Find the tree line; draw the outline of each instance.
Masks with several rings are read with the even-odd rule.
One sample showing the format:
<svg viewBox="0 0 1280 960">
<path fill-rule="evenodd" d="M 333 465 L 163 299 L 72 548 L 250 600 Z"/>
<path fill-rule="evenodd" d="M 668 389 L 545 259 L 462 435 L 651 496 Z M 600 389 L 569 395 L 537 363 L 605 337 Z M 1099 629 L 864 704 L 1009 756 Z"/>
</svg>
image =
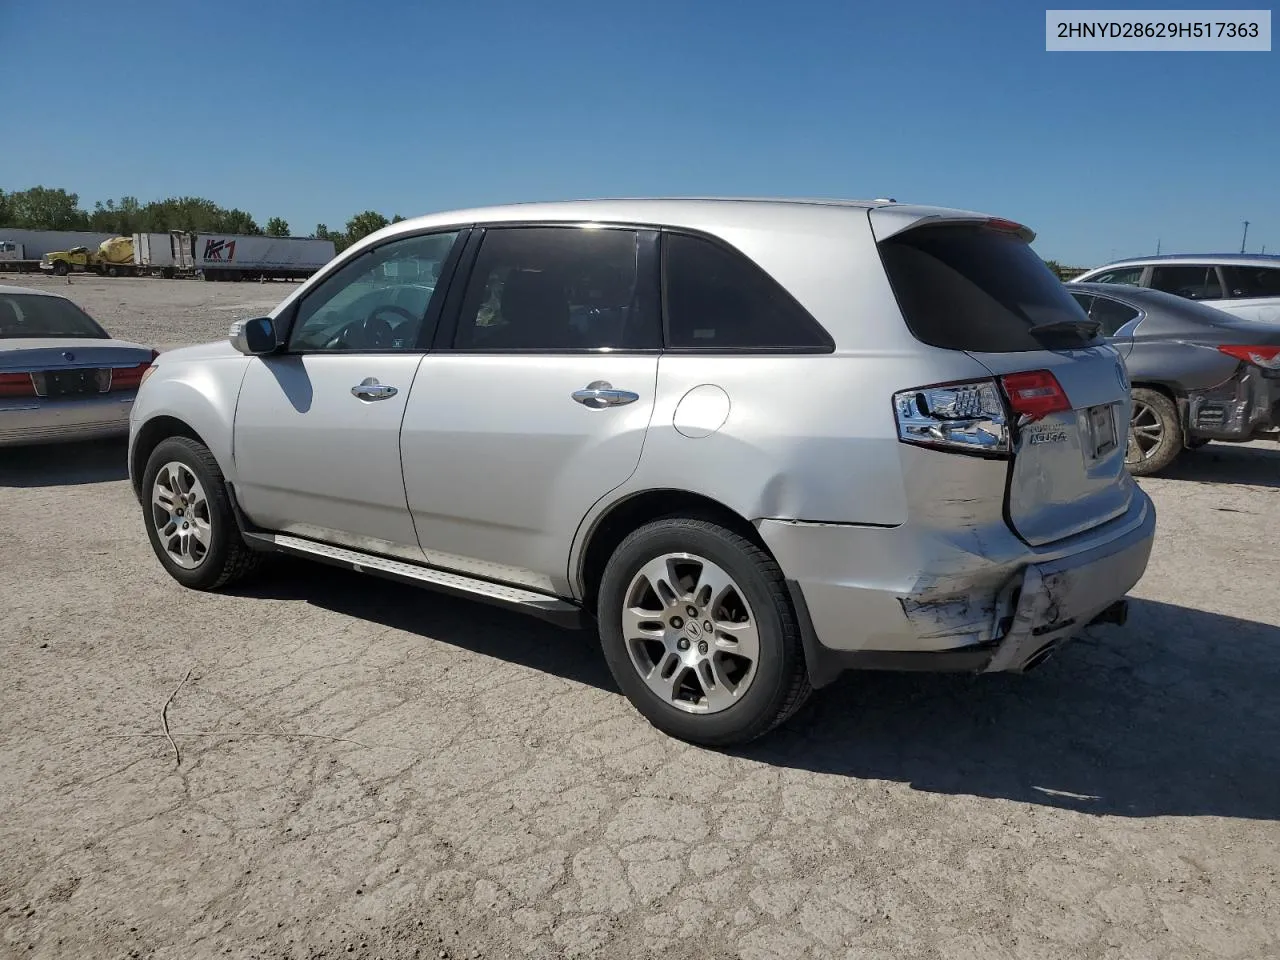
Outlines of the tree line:
<svg viewBox="0 0 1280 960">
<path fill-rule="evenodd" d="M 78 194 L 64 189 L 37 186 L 25 190 L 8 192 L 0 189 L 0 228 L 44 230 L 88 231 L 126 235 L 138 232 L 165 232 L 169 230 L 245 235 L 292 236 L 289 223 L 281 217 L 270 217 L 263 229 L 248 212 L 236 208 L 225 208 L 208 199 L 196 197 L 174 197 L 142 203 L 135 197 L 125 196 L 117 200 L 97 201 L 91 211 L 81 208 Z M 320 223 L 309 236 L 333 241 L 339 251 L 387 225 L 406 219 L 398 214 L 390 219 L 376 211 L 364 211 L 350 218 L 342 230 L 334 230 Z"/>
</svg>

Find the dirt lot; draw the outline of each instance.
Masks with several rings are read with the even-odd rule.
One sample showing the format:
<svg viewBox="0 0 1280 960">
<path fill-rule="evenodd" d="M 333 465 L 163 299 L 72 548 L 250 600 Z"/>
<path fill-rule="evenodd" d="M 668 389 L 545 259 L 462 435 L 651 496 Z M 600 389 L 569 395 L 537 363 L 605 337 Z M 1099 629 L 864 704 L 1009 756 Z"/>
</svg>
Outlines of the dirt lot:
<svg viewBox="0 0 1280 960">
<path fill-rule="evenodd" d="M 1158 542 L 1128 627 L 1097 629 L 1028 677 L 854 676 L 822 692 L 782 733 L 731 756 L 688 747 L 654 733 L 616 692 L 590 635 L 565 633 L 497 611 L 334 570 L 283 561 L 251 585 L 222 596 L 184 592 L 151 557 L 116 444 L 0 453 L 0 956 L 41 958 L 663 956 L 697 958 L 1176 958 L 1280 956 L 1280 552 L 1280 449 L 1212 445 L 1190 456 L 1171 478 L 1143 482 L 1160 510 Z M 291 286 L 76 278 L 71 294 L 119 336 L 167 344 L 220 336 L 232 318 L 268 310 Z M 166 713 L 182 763 L 161 730 L 161 709 L 178 688 Z"/>
</svg>

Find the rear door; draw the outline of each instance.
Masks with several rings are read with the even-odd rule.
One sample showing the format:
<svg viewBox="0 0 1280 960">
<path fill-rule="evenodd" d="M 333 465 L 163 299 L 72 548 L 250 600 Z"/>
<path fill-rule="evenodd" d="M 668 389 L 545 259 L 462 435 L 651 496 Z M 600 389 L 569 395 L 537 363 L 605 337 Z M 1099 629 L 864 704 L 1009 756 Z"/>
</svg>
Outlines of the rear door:
<svg viewBox="0 0 1280 960">
<path fill-rule="evenodd" d="M 600 226 L 491 227 L 472 238 L 480 245 L 464 287 L 462 273 L 451 288 L 449 314 L 454 314 L 454 287 L 461 293 L 452 330 L 443 323 L 436 347 L 423 361 L 407 405 L 401 442 L 408 505 L 428 563 L 469 574 L 554 593 L 567 590 L 567 561 L 575 531 L 597 500 L 628 479 L 637 467 L 654 402 L 661 333 L 658 305 L 657 232 Z"/>
<path fill-rule="evenodd" d="M 1016 422 L 1005 507 L 1011 527 L 1029 544 L 1045 544 L 1107 522 L 1127 510 L 1132 491 L 1124 467 L 1124 441 L 1129 415 L 1129 387 L 1119 353 L 1102 338 L 1088 335 L 1079 326 L 1089 318 L 1031 248 L 1021 227 L 1004 221 L 981 222 L 933 220 L 896 233 L 880 243 L 881 255 L 907 324 L 918 340 L 936 347 L 964 351 L 984 365 L 1000 381 Z"/>
</svg>

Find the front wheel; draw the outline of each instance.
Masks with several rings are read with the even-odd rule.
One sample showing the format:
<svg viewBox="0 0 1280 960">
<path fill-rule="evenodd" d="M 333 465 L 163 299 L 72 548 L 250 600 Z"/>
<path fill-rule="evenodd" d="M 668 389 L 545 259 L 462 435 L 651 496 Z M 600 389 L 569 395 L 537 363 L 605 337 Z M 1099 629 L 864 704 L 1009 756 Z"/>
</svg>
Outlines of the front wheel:
<svg viewBox="0 0 1280 960">
<path fill-rule="evenodd" d="M 1126 467 L 1133 476 L 1150 476 L 1168 467 L 1183 450 L 1183 431 L 1177 408 L 1172 400 L 1161 392 L 1147 388 L 1134 388 L 1132 392 L 1132 411 L 1125 460 Z"/>
<path fill-rule="evenodd" d="M 54 275 L 59 277 L 66 276 L 69 271 L 68 265 L 64 262 L 61 261 L 54 263 L 52 271 Z"/>
<path fill-rule="evenodd" d="M 753 542 L 717 524 L 689 518 L 668 518 L 640 527 L 621 543 L 605 567 L 599 595 L 598 616 L 603 652 L 616 682 L 638 710 L 658 729 L 683 740 L 710 746 L 727 746 L 751 741 L 782 723 L 800 708 L 811 693 L 796 619 L 780 567 Z"/>
<path fill-rule="evenodd" d="M 210 451 L 197 441 L 184 437 L 172 437 L 161 442 L 150 455 L 143 475 L 143 509 L 147 532 L 154 552 L 168 573 L 183 586 L 200 590 L 213 590 L 242 578 L 258 566 L 261 555 L 247 547 L 235 521 L 222 474 Z"/>
</svg>

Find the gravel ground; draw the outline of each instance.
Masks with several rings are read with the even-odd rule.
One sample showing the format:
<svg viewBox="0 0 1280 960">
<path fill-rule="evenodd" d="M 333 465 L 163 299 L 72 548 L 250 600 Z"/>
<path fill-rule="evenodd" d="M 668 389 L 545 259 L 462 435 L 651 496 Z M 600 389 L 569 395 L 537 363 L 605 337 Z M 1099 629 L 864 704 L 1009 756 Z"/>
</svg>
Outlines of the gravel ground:
<svg viewBox="0 0 1280 960">
<path fill-rule="evenodd" d="M 1259 958 L 1280 956 L 1280 625 L 1275 519 L 1280 509 L 1280 451 L 1273 445 L 1204 447 L 1165 479 L 1142 481 L 1161 512 L 1157 544 L 1127 627 L 1096 629 L 1028 677 L 851 676 L 821 692 L 791 724 L 766 741 L 727 755 L 689 747 L 652 731 L 613 687 L 592 637 L 331 568 L 281 561 L 249 586 L 219 596 L 182 591 L 151 556 L 115 443 L 0 452 L 0 955 L 16 957 L 438 957 L 939 958 Z M 219 336 L 233 317 L 266 310 L 292 287 L 75 278 L 71 294 L 119 336 L 166 344 Z M 164 712 L 182 761 L 162 732 Z"/>
</svg>

